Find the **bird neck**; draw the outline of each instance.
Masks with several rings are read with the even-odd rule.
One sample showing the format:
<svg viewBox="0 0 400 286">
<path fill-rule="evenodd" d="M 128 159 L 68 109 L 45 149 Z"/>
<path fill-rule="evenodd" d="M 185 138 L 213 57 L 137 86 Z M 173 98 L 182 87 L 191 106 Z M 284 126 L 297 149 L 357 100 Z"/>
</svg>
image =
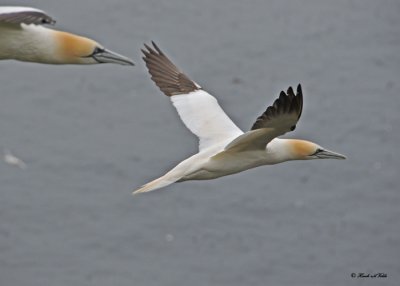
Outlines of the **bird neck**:
<svg viewBox="0 0 400 286">
<path fill-rule="evenodd" d="M 303 140 L 293 139 L 284 139 L 276 138 L 270 142 L 267 146 L 267 151 L 273 155 L 277 161 L 281 162 L 293 160 L 304 160 L 305 156 L 308 151 L 308 142 Z"/>
<path fill-rule="evenodd" d="M 99 44 L 88 38 L 66 32 L 60 31 L 54 31 L 55 37 L 57 41 L 58 47 L 58 53 L 63 59 L 64 63 L 75 64 L 81 64 L 98 63 L 94 60 L 91 62 L 84 59 L 87 58 L 93 53 L 95 47 Z"/>
<path fill-rule="evenodd" d="M 54 33 L 55 31 L 42 26 L 21 24 L 20 28 L 0 26 L 0 34 L 2 35 L 0 41 L 0 59 L 12 59 L 29 62 L 50 63 L 58 63 L 57 54 L 57 44 L 55 40 Z"/>
<path fill-rule="evenodd" d="M 4 26 L 0 26 L 0 32 L 1 36 L 0 43 L 0 59 L 13 59 L 23 61 L 50 64 L 68 64 L 80 63 L 80 58 L 76 55 L 83 54 L 90 54 L 90 49 L 93 45 L 91 40 L 80 36 L 65 32 L 54 30 L 38 25 L 29 25 L 21 24 L 20 28 Z"/>
<path fill-rule="evenodd" d="M 315 150 L 315 144 L 309 141 L 297 139 L 283 139 L 281 140 L 285 140 L 286 150 L 286 151 L 291 159 L 289 160 L 306 160 L 311 159 L 309 155 L 313 153 Z"/>
</svg>

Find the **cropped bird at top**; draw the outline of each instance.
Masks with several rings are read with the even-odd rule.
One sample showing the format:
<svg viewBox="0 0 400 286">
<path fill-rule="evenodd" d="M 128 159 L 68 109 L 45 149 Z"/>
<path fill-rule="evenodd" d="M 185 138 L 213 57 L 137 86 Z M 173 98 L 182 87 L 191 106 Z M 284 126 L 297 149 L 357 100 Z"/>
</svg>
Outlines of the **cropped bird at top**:
<svg viewBox="0 0 400 286">
<path fill-rule="evenodd" d="M 21 61 L 48 64 L 79 64 L 81 65 L 90 64 L 111 63 L 123 65 L 134 65 L 133 61 L 126 57 L 106 49 L 102 45 L 91 39 L 66 32 L 50 29 L 43 26 L 45 24 L 52 25 L 56 22 L 43 11 L 38 9 L 27 7 L 22 7 L 0 6 L 0 60 L 12 59 Z"/>
<path fill-rule="evenodd" d="M 162 92 L 169 96 L 180 117 L 189 130 L 199 138 L 199 152 L 183 161 L 164 175 L 146 184 L 133 192 L 134 194 L 147 192 L 170 185 L 175 182 L 180 182 L 190 180 L 207 180 L 236 173 L 259 166 L 275 164 L 291 160 L 328 159 L 345 159 L 345 156 L 328 150 L 312 142 L 294 139 L 281 139 L 277 137 L 294 130 L 302 112 L 303 102 L 303 96 L 300 84 L 298 85 L 296 95 L 290 86 L 286 93 L 282 91 L 279 96 L 254 123 L 250 131 L 244 132 L 237 127 L 224 112 L 217 102 L 217 100 L 179 70 L 153 42 L 154 49 L 146 44 L 143 57 L 152 79 Z"/>
</svg>

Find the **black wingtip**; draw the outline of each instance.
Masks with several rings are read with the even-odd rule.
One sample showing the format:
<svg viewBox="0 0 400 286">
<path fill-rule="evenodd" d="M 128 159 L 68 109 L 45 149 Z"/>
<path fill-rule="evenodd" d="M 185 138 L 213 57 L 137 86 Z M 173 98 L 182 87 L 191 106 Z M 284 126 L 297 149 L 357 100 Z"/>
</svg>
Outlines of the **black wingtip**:
<svg viewBox="0 0 400 286">
<path fill-rule="evenodd" d="M 302 87 L 300 83 L 299 83 L 297 87 L 297 91 L 296 96 L 298 104 L 300 108 L 299 117 L 299 119 L 302 113 L 303 107 L 303 98 Z"/>
<path fill-rule="evenodd" d="M 153 40 L 152 43 L 152 44 L 155 50 L 161 55 L 163 55 L 163 53 L 160 49 Z"/>
<path fill-rule="evenodd" d="M 150 55 L 149 54 L 149 52 L 147 50 L 143 49 L 141 49 L 142 53 L 146 56 Z"/>
<path fill-rule="evenodd" d="M 161 50 L 154 41 L 151 41 L 151 44 L 144 43 L 144 47 L 142 50 L 143 55 L 143 59 L 154 83 L 159 87 L 162 92 L 168 96 L 171 96 L 179 94 L 186 94 L 201 88 L 197 85 L 181 72 Z"/>
<path fill-rule="evenodd" d="M 297 94 L 302 95 L 302 88 L 300 82 L 297 87 Z"/>
<path fill-rule="evenodd" d="M 40 22 L 43 24 L 51 25 L 55 25 L 56 24 L 56 20 L 55 20 L 51 18 L 42 18 Z"/>
<path fill-rule="evenodd" d="M 292 87 L 290 86 L 287 90 L 287 94 L 288 96 L 293 97 L 294 96 L 294 92 Z"/>
<path fill-rule="evenodd" d="M 144 44 L 144 45 L 147 50 L 147 54 L 153 54 L 163 56 L 164 54 L 161 50 L 156 44 L 154 41 L 151 41 L 151 43 L 153 47 L 152 47 L 149 45 L 145 43 Z M 143 50 L 142 48 L 142 52 L 146 54 Z"/>
<path fill-rule="evenodd" d="M 144 42 L 144 47 L 148 50 L 143 50 L 142 48 L 143 53 L 151 53 L 152 49 L 150 46 L 145 43 Z"/>
</svg>

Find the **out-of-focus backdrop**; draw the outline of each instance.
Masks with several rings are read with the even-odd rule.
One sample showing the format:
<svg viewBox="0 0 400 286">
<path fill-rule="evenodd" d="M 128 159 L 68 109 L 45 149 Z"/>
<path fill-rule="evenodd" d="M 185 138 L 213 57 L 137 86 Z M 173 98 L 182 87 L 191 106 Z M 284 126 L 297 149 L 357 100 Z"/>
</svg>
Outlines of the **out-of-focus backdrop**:
<svg viewBox="0 0 400 286">
<path fill-rule="evenodd" d="M 4 4 L 33 6 L 45 10 L 57 20 L 56 28 L 90 36 L 116 52 L 132 57 L 137 65 L 133 68 L 114 65 L 79 66 L 52 66 L 6 61 L 0 61 L 0 146 L 26 162 L 27 168 L 23 170 L 0 161 L 0 285 L 97 285 L 165 285 L 169 286 L 182 285 L 398 285 L 400 278 L 400 197 L 399 193 L 400 91 L 400 2 L 396 0 L 280 1 L 255 0 L 189 1 L 185 0 L 155 1 L 106 0 L 68 1 L 35 0 L 10 2 Z M 216 97 L 227 113 L 245 131 L 283 89 L 302 82 L 305 102 L 303 114 L 296 131 L 285 137 L 308 139 L 348 156 L 347 161 L 327 160 L 287 163 L 255 169 L 212 181 L 186 182 L 144 195 L 130 196 L 133 189 L 160 175 L 197 150 L 197 140 L 182 124 L 168 99 L 153 85 L 141 58 L 140 48 L 151 40 L 155 41 L 188 75 Z M 352 273 L 386 273 L 388 278 L 350 278 Z"/>
</svg>

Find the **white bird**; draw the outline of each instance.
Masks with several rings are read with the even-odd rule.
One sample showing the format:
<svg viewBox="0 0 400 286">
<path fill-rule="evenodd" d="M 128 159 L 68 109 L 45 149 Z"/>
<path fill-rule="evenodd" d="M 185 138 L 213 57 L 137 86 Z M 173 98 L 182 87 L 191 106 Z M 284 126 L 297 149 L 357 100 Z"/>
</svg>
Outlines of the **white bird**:
<svg viewBox="0 0 400 286">
<path fill-rule="evenodd" d="M 279 97 L 256 121 L 250 131 L 244 132 L 237 127 L 224 112 L 218 104 L 217 100 L 179 70 L 153 42 L 154 49 L 146 45 L 146 50 L 141 50 L 144 54 L 144 60 L 155 84 L 169 97 L 176 108 L 180 117 L 189 130 L 199 137 L 199 152 L 183 161 L 163 176 L 148 183 L 136 190 L 133 194 L 147 192 L 170 185 L 175 182 L 181 182 L 189 180 L 207 180 L 236 173 L 259 166 L 275 164 L 291 160 L 330 159 L 345 159 L 345 156 L 325 149 L 317 144 L 305 140 L 289 139 L 281 139 L 277 137 L 295 129 L 298 120 L 302 112 L 303 98 L 301 86 L 298 85 L 296 95 L 290 86 L 286 93 L 282 91 Z"/>
<path fill-rule="evenodd" d="M 55 21 L 43 11 L 36 8 L 24 7 L 0 6 L 0 60 L 12 59 L 21 61 L 48 64 L 88 64 L 111 63 L 123 65 L 134 65 L 131 59 L 106 49 L 102 45 L 91 39 L 77 35 L 61 31 L 50 29 L 43 26 L 45 24 L 53 25 Z"/>
<path fill-rule="evenodd" d="M 25 169 L 27 166 L 25 162 L 18 158 L 14 155 L 7 149 L 4 149 L 4 156 L 3 158 L 4 160 L 7 164 L 19 167 L 21 169 Z"/>
</svg>

